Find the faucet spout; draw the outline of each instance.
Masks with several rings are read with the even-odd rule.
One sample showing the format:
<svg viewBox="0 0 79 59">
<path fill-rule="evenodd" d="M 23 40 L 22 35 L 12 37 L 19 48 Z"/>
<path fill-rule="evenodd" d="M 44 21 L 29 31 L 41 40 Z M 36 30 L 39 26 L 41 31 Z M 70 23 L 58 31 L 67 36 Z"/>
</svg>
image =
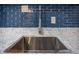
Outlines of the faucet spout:
<svg viewBox="0 0 79 59">
<path fill-rule="evenodd" d="M 43 34 L 43 30 L 41 26 L 41 5 L 39 5 L 39 29 L 38 30 L 39 34 Z"/>
</svg>

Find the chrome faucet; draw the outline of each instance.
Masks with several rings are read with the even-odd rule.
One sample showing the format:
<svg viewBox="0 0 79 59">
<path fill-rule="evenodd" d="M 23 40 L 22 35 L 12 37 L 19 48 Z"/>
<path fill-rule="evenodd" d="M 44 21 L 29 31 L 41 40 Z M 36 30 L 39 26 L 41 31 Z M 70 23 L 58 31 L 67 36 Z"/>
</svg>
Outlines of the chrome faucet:
<svg viewBox="0 0 79 59">
<path fill-rule="evenodd" d="M 39 26 L 38 30 L 39 34 L 43 34 L 43 30 L 41 26 L 41 5 L 39 5 Z"/>
</svg>

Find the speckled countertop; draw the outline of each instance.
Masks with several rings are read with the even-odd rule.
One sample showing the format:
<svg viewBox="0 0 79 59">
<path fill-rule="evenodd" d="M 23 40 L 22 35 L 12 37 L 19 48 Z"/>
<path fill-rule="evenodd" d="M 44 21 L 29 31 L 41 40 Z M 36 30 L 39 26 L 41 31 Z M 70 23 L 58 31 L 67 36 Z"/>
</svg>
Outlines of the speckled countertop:
<svg viewBox="0 0 79 59">
<path fill-rule="evenodd" d="M 3 51 L 13 44 L 14 43 L 18 41 L 19 39 L 20 41 L 20 38 L 24 36 L 29 37 L 55 37 L 59 38 L 59 39 L 68 49 L 72 51 L 72 53 L 79 53 L 79 28 L 43 28 L 43 34 L 42 35 L 38 33 L 38 28 L 0 28 L 0 53 L 5 53 Z"/>
</svg>

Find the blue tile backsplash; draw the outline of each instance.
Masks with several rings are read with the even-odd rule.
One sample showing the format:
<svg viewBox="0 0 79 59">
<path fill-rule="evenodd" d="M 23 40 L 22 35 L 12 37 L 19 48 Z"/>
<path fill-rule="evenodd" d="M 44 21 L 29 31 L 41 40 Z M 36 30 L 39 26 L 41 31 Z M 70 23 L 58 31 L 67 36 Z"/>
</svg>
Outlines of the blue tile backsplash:
<svg viewBox="0 0 79 59">
<path fill-rule="evenodd" d="M 23 5 L 19 4 L 13 5 L 8 5 L 2 4 L 4 5 L 0 5 L 0 27 L 38 27 L 39 19 L 39 11 L 41 11 L 41 18 L 42 24 L 41 22 L 42 27 L 79 27 L 79 5 L 73 4 L 65 4 L 67 5 L 63 4 L 40 4 L 41 8 L 41 10 L 39 10 L 39 5 L 33 4 L 35 5 L 30 4 L 28 5 L 31 10 L 32 8 L 33 12 L 21 12 L 21 6 Z M 51 21 L 51 17 L 54 16 L 56 17 L 56 24 L 52 24 Z"/>
</svg>

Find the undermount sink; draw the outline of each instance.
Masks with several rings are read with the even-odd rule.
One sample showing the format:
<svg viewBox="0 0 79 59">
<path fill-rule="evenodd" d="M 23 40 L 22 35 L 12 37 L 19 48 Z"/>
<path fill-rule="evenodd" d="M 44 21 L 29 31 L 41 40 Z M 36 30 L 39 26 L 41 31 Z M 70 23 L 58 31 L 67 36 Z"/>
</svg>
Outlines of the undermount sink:
<svg viewBox="0 0 79 59">
<path fill-rule="evenodd" d="M 23 37 L 19 40 L 21 41 L 19 41 L 16 43 L 15 43 L 4 51 L 4 52 L 9 53 L 69 53 L 70 51 L 61 43 L 57 37 Z"/>
</svg>

